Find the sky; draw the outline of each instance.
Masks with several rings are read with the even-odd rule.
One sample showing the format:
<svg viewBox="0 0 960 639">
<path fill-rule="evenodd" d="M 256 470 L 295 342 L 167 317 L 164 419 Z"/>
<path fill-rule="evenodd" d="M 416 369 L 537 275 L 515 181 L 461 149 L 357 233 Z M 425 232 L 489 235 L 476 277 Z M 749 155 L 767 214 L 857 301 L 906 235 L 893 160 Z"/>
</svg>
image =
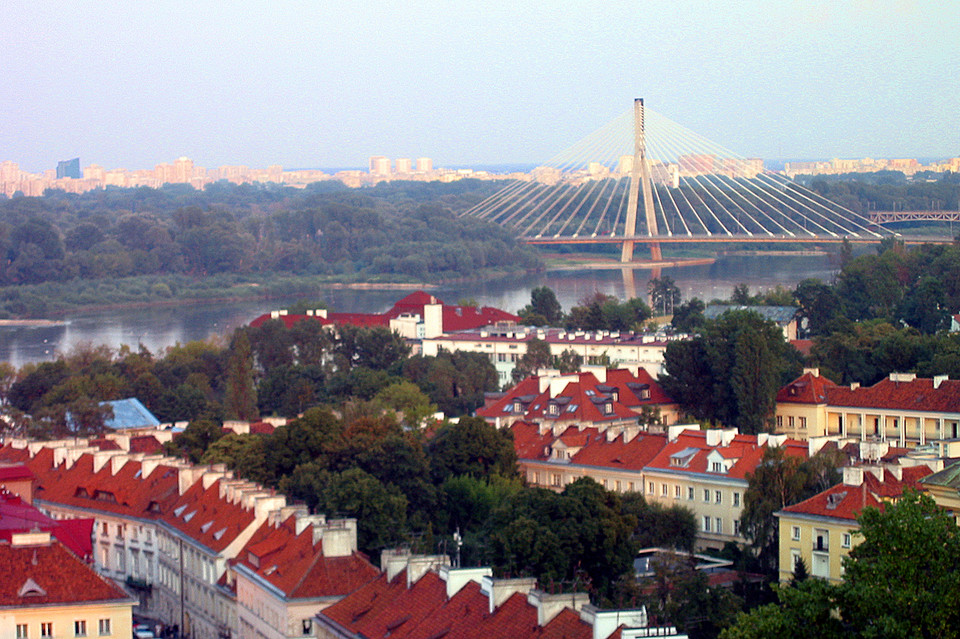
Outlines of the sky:
<svg viewBox="0 0 960 639">
<path fill-rule="evenodd" d="M 544 162 L 630 108 L 634 97 L 644 97 L 647 107 L 743 156 L 773 159 L 884 157 L 946 158 L 960 154 L 960 2 L 905 0 L 633 1 L 525 0 L 313 1 L 3 0 L 0 6 L 0 158 L 17 161 L 25 171 L 41 171 L 73 157 L 109 168 L 143 169 L 186 155 L 202 166 L 366 167 L 370 155 L 434 158 L 435 167 Z"/>
</svg>

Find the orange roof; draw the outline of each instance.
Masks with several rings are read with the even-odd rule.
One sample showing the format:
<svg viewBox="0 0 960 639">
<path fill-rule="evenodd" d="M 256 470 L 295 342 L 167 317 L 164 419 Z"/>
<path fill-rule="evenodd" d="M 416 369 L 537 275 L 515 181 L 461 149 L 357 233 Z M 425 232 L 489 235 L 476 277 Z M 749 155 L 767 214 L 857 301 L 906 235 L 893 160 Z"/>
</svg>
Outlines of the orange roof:
<svg viewBox="0 0 960 639">
<path fill-rule="evenodd" d="M 376 578 L 380 572 L 358 552 L 344 557 L 324 557 L 321 540 L 314 544 L 312 526 L 307 526 L 298 536 L 295 532 L 296 518 L 292 516 L 287 520 L 276 526 L 267 522 L 260 526 L 243 550 L 238 555 L 235 563 L 242 564 L 291 598 L 310 598 L 346 595 Z"/>
<path fill-rule="evenodd" d="M 841 483 L 797 504 L 784 508 L 781 512 L 819 516 L 853 521 L 862 510 L 868 506 L 882 508 L 885 500 L 899 498 L 907 487 L 919 491 L 921 479 L 933 473 L 927 466 L 901 468 L 902 479 L 898 479 L 891 471 L 885 469 L 882 481 L 866 467 L 863 471 L 863 484 L 856 486 Z"/>
<path fill-rule="evenodd" d="M 635 419 L 641 407 L 675 403 L 645 370 L 640 369 L 636 375 L 625 369 L 611 369 L 606 372 L 606 381 L 602 383 L 592 372 L 582 372 L 575 375 L 575 379 L 567 383 L 562 391 L 551 397 L 549 384 L 544 391 L 540 391 L 540 377 L 532 376 L 520 382 L 491 404 L 477 410 L 475 414 L 488 420 L 507 417 L 519 417 L 528 421 L 573 421 L 584 424 L 594 424 Z M 521 411 L 515 410 L 518 403 Z"/>
<path fill-rule="evenodd" d="M 132 601 L 120 588 L 98 574 L 57 541 L 52 539 L 51 543 L 16 547 L 6 544 L 0 544 L 0 576 L 0 606 L 9 607 L 31 606 L 70 605 L 112 601 Z"/>
<path fill-rule="evenodd" d="M 782 403 L 808 403 L 848 407 L 937 412 L 960 412 L 960 380 L 940 379 L 936 387 L 932 378 L 916 378 L 909 381 L 896 381 L 886 377 L 872 386 L 862 387 L 840 386 L 828 379 L 808 372 L 779 390 L 776 401 Z"/>
<path fill-rule="evenodd" d="M 232 503 L 220 497 L 220 484 L 224 480 L 220 479 L 210 484 L 207 490 L 203 488 L 202 482 L 196 482 L 165 509 L 160 519 L 216 552 L 220 552 L 225 548 L 254 521 L 255 515 L 253 509 L 244 508 L 240 503 Z"/>
<path fill-rule="evenodd" d="M 820 404 L 826 401 L 828 388 L 837 386 L 834 382 L 825 377 L 806 372 L 779 390 L 775 400 L 779 403 L 807 403 Z"/>
<path fill-rule="evenodd" d="M 664 447 L 645 468 L 681 473 L 704 474 L 746 480 L 746 475 L 754 470 L 761 461 L 767 444 L 758 445 L 758 436 L 736 434 L 726 446 L 718 445 L 714 446 L 707 443 L 707 431 L 695 430 L 684 430 L 674 440 L 666 443 Z M 808 446 L 800 441 L 787 439 L 782 446 L 787 456 L 806 457 L 808 453 Z M 732 460 L 732 464 L 722 472 L 712 471 L 707 459 L 714 450 L 725 460 Z"/>
</svg>

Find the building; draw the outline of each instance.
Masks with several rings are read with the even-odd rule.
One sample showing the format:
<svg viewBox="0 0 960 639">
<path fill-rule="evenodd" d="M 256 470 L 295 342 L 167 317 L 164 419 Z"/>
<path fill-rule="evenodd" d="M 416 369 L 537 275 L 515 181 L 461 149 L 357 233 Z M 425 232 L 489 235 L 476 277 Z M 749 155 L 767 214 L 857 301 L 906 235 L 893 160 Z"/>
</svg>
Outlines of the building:
<svg viewBox="0 0 960 639">
<path fill-rule="evenodd" d="M 496 394 L 475 414 L 499 428 L 508 427 L 517 421 L 533 422 L 550 427 L 552 432 L 559 433 L 571 425 L 599 427 L 618 426 L 637 426 L 640 418 L 645 429 L 652 418 L 656 418 L 660 425 L 676 423 L 678 416 L 678 406 L 662 389 L 644 368 L 612 369 L 587 366 L 578 373 L 562 375 L 555 371 L 545 372 L 525 379 L 503 394 Z"/>
<path fill-rule="evenodd" d="M 615 367 L 642 367 L 656 379 L 663 371 L 665 350 L 668 344 L 675 337 L 633 332 L 567 330 L 556 328 L 540 328 L 501 323 L 452 333 L 445 331 L 443 335 L 427 336 L 422 345 L 424 355 L 435 355 L 441 350 L 475 352 L 487 355 L 494 364 L 501 384 L 509 383 L 517 361 L 526 353 L 528 343 L 535 339 L 547 342 L 553 356 L 560 356 L 567 350 L 580 356 L 585 364 Z"/>
<path fill-rule="evenodd" d="M 98 574 L 51 536 L 49 532 L 32 532 L 13 535 L 9 542 L 0 542 L 0 624 L 0 636 L 19 639 L 98 636 L 125 639 L 132 636 L 132 608 L 135 601 L 117 586 Z"/>
<path fill-rule="evenodd" d="M 843 559 L 859 541 L 857 515 L 866 507 L 882 508 L 885 502 L 898 499 L 906 489 L 919 489 L 921 479 L 931 474 L 931 469 L 924 465 L 914 467 L 867 465 L 843 468 L 843 482 L 804 501 L 785 508 L 775 514 L 779 521 L 779 581 L 784 582 L 791 580 L 796 563 L 802 559 L 809 574 L 834 582 L 843 581 Z"/>
<path fill-rule="evenodd" d="M 369 171 L 370 175 L 381 176 L 389 176 L 391 173 L 391 164 L 390 159 L 384 156 L 371 156 L 369 159 Z"/>
<path fill-rule="evenodd" d="M 447 556 L 414 556 L 401 551 L 385 551 L 381 559 L 382 575 L 317 615 L 317 636 L 322 639 L 385 639 L 393 636 L 411 639 L 483 639 L 499 637 L 514 639 L 617 639 L 640 637 L 683 637 L 672 627 L 648 627 L 646 610 L 601 610 L 591 605 L 587 593 L 550 594 L 538 589 L 533 578 L 494 579 L 489 568 L 451 568 Z"/>
<path fill-rule="evenodd" d="M 805 458 L 814 451 L 805 443 L 769 434 L 749 435 L 739 434 L 736 428 L 699 430 L 697 426 L 669 426 L 666 444 L 643 469 L 644 493 L 648 502 L 655 502 L 666 506 L 677 505 L 686 507 L 694 513 L 698 524 L 697 547 L 701 550 L 721 550 L 726 542 L 747 543 L 739 526 L 744 506 L 744 495 L 748 486 L 748 477 L 762 461 L 768 448 L 781 448 L 786 456 Z"/>
<path fill-rule="evenodd" d="M 402 175 L 410 175 L 413 171 L 413 161 L 409 158 L 397 158 L 395 162 L 396 173 Z"/>
<path fill-rule="evenodd" d="M 429 173 L 433 171 L 433 162 L 431 158 L 421 157 L 416 160 L 416 168 L 417 172 L 424 173 Z"/>
<path fill-rule="evenodd" d="M 259 316 L 250 323 L 255 328 L 272 319 L 279 319 L 288 328 L 300 321 L 316 321 L 325 326 L 345 324 L 363 327 L 385 327 L 409 339 L 420 339 L 438 336 L 446 332 L 461 331 L 497 323 L 515 323 L 521 319 L 517 316 L 493 307 L 477 307 L 446 304 L 438 298 L 423 291 L 416 291 L 399 300 L 385 313 L 339 313 L 318 309 L 303 315 L 291 314 L 281 310 Z"/>
<path fill-rule="evenodd" d="M 943 509 L 953 517 L 960 526 L 960 460 L 936 472 L 925 477 L 921 481 L 921 485 L 924 491 Z"/>
<path fill-rule="evenodd" d="M 304 511 L 290 515 L 285 521 L 266 521 L 254 534 L 232 563 L 236 580 L 235 585 L 240 639 L 284 639 L 288 637 L 314 636 L 313 623 L 315 614 L 343 598 L 344 592 L 352 592 L 378 577 L 381 572 L 356 550 L 356 519 L 327 521 L 322 515 L 311 517 Z"/>
<path fill-rule="evenodd" d="M 75 158 L 71 160 L 59 161 L 56 170 L 56 176 L 57 180 L 65 178 L 76 179 L 81 179 L 80 162 L 79 158 Z"/>
<path fill-rule="evenodd" d="M 945 375 L 932 378 L 917 378 L 915 374 L 893 373 L 870 387 L 863 387 L 856 383 L 843 387 L 820 375 L 818 369 L 806 369 L 801 376 L 784 387 L 777 393 L 776 430 L 791 437 L 804 440 L 826 436 L 864 440 L 888 441 L 899 447 L 915 448 L 936 441 L 942 448 L 949 447 L 949 441 L 960 438 L 960 380 L 951 380 Z M 955 456 L 951 453 L 940 456 Z"/>
<path fill-rule="evenodd" d="M 327 605 L 356 587 L 356 575 L 371 574 L 362 559 L 354 556 L 356 523 L 351 520 L 328 522 L 322 517 L 308 516 L 302 506 L 288 506 L 284 497 L 251 482 L 236 479 L 222 467 L 196 466 L 160 455 L 98 448 L 90 440 L 74 439 L 58 442 L 12 441 L 0 449 L 0 461 L 23 463 L 36 477 L 35 505 L 57 522 L 79 517 L 93 518 L 92 555 L 99 575 L 124 584 L 138 595 L 137 612 L 196 637 L 236 637 L 241 630 L 240 618 L 263 621 L 266 602 L 290 623 L 274 626 L 281 632 L 292 629 L 290 636 L 274 632 L 265 636 L 302 637 L 303 605 Z M 257 596 L 258 605 L 247 598 L 250 592 L 272 595 L 273 601 Z M 342 577 L 345 562 L 353 577 Z M 236 587 L 244 583 L 242 604 Z M 274 564 L 256 567 L 261 558 Z M 299 553 L 309 554 L 310 561 L 303 560 Z M 261 636 L 245 631 L 248 638 Z M 253 622 L 244 629 L 259 627 Z"/>
</svg>

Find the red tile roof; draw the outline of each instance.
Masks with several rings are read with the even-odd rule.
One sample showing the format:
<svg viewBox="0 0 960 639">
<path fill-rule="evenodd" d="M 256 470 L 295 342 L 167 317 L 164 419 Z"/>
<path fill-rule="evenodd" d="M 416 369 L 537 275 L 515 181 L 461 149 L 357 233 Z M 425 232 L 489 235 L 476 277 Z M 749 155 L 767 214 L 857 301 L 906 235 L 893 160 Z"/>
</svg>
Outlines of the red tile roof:
<svg viewBox="0 0 960 639">
<path fill-rule="evenodd" d="M 220 496 L 221 479 L 210 484 L 205 490 L 201 482 L 196 482 L 174 501 L 165 508 L 160 519 L 216 552 L 222 551 L 255 520 L 255 514 L 252 508 L 244 508 L 241 503 L 231 503 Z"/>
<path fill-rule="evenodd" d="M 237 556 L 235 563 L 242 564 L 291 598 L 311 598 L 347 595 L 379 576 L 379 571 L 357 552 L 345 557 L 327 557 L 323 555 L 322 540 L 314 543 L 312 526 L 307 526 L 298 536 L 295 531 L 296 518 L 292 516 L 287 520 L 276 526 L 267 522 L 258 529 L 244 548 Z"/>
<path fill-rule="evenodd" d="M 837 386 L 834 382 L 825 377 L 814 375 L 810 372 L 806 372 L 779 390 L 775 400 L 779 403 L 809 403 L 816 404 L 825 403 L 827 396 L 827 389 Z"/>
<path fill-rule="evenodd" d="M 92 557 L 92 534 L 94 518 L 55 520 L 45 515 L 36 508 L 24 502 L 19 496 L 4 490 L 0 490 L 0 540 L 10 540 L 13 534 L 36 530 L 49 532 L 76 555 L 83 558 Z"/>
<path fill-rule="evenodd" d="M 646 467 L 649 470 L 668 470 L 672 472 L 703 474 L 746 480 L 746 475 L 754 470 L 761 461 L 767 444 L 758 445 L 758 436 L 736 434 L 726 446 L 720 445 L 714 446 L 707 443 L 707 431 L 695 430 L 685 430 L 679 434 L 675 440 L 667 442 L 664 447 Z M 788 456 L 807 457 L 809 447 L 803 442 L 787 439 L 782 446 Z M 709 467 L 707 458 L 712 451 L 716 451 L 726 460 L 734 460 L 731 466 L 723 472 L 713 472 Z M 672 461 L 676 455 L 677 462 Z"/>
<path fill-rule="evenodd" d="M 288 329 L 299 321 L 306 319 L 317 321 L 324 325 L 345 324 L 364 327 L 389 326 L 389 322 L 403 314 L 417 314 L 423 317 L 425 304 L 441 304 L 442 328 L 444 332 L 467 330 L 489 325 L 504 321 L 511 322 L 520 322 L 519 317 L 505 311 L 491 307 L 472 307 L 446 304 L 441 300 L 423 291 L 416 291 L 397 301 L 392 308 L 383 313 L 328 313 L 326 317 L 293 314 L 282 315 L 278 317 Z M 264 314 L 253 320 L 250 325 L 257 328 L 271 319 L 271 314 Z"/>
<path fill-rule="evenodd" d="M 853 521 L 862 510 L 869 506 L 883 508 L 883 501 L 900 497 L 908 487 L 919 491 L 921 479 L 933 473 L 928 466 L 902 467 L 902 479 L 898 479 L 891 471 L 885 469 L 882 482 L 872 471 L 864 468 L 862 485 L 854 486 L 842 483 L 828 489 L 800 503 L 785 508 L 780 512 L 812 515 Z"/>
<path fill-rule="evenodd" d="M 34 478 L 34 474 L 23 464 L 14 464 L 16 465 L 0 466 L 0 482 L 7 481 L 11 481 L 26 480 Z"/>
<path fill-rule="evenodd" d="M 625 369 L 611 369 L 606 372 L 606 381 L 601 383 L 592 372 L 583 372 L 568 376 L 570 380 L 556 396 L 552 396 L 549 383 L 541 392 L 541 377 L 531 376 L 517 384 L 496 401 L 476 411 L 477 415 L 490 421 L 500 418 L 516 418 L 521 415 L 523 420 L 539 422 L 554 420 L 559 421 L 572 421 L 583 424 L 594 424 L 635 419 L 641 407 L 673 404 L 673 401 L 644 369 L 640 369 L 636 375 Z M 521 405 L 521 413 L 514 412 L 514 406 L 518 401 Z M 550 412 L 551 403 L 557 406 L 556 414 Z M 649 398 L 640 398 L 643 391 L 649 392 Z M 611 410 L 607 413 L 604 408 L 609 404 Z"/>
<path fill-rule="evenodd" d="M 7 544 L 0 544 L 0 597 L 0 606 L 9 607 L 79 604 L 113 601 L 132 601 L 123 590 L 101 576 L 55 540 L 48 544 L 15 547 Z"/>
</svg>

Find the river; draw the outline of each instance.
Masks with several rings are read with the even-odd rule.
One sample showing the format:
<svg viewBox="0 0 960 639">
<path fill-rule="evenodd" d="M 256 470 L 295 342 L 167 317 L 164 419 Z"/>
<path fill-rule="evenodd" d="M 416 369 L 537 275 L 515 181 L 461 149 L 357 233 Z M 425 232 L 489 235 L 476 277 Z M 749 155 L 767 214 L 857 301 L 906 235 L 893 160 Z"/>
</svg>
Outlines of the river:
<svg viewBox="0 0 960 639">
<path fill-rule="evenodd" d="M 113 349 L 125 344 L 135 349 L 141 344 L 155 353 L 177 343 L 223 337 L 263 313 L 293 303 L 292 298 L 221 303 L 203 302 L 161 307 L 97 310 L 68 315 L 62 325 L 30 327 L 0 327 L 0 359 L 19 367 L 26 363 L 51 360 L 79 344 L 107 345 Z M 780 285 L 791 288 L 804 278 L 813 277 L 829 282 L 836 270 L 829 257 L 822 255 L 796 256 L 759 255 L 720 257 L 713 264 L 664 268 L 661 275 L 671 277 L 681 290 L 683 300 L 698 297 L 705 300 L 728 298 L 736 284 L 745 283 L 754 292 Z M 543 285 L 552 287 L 565 311 L 596 291 L 623 298 L 630 293 L 621 270 L 558 270 L 505 279 L 457 283 L 434 288 L 429 291 L 450 304 L 464 298 L 473 298 L 482 305 L 494 306 L 513 312 L 529 303 L 531 288 Z M 378 312 L 385 310 L 410 290 L 377 290 L 324 287 L 318 289 L 316 297 L 324 300 L 335 311 Z M 651 271 L 638 269 L 634 273 L 635 294 L 644 298 Z"/>
</svg>

